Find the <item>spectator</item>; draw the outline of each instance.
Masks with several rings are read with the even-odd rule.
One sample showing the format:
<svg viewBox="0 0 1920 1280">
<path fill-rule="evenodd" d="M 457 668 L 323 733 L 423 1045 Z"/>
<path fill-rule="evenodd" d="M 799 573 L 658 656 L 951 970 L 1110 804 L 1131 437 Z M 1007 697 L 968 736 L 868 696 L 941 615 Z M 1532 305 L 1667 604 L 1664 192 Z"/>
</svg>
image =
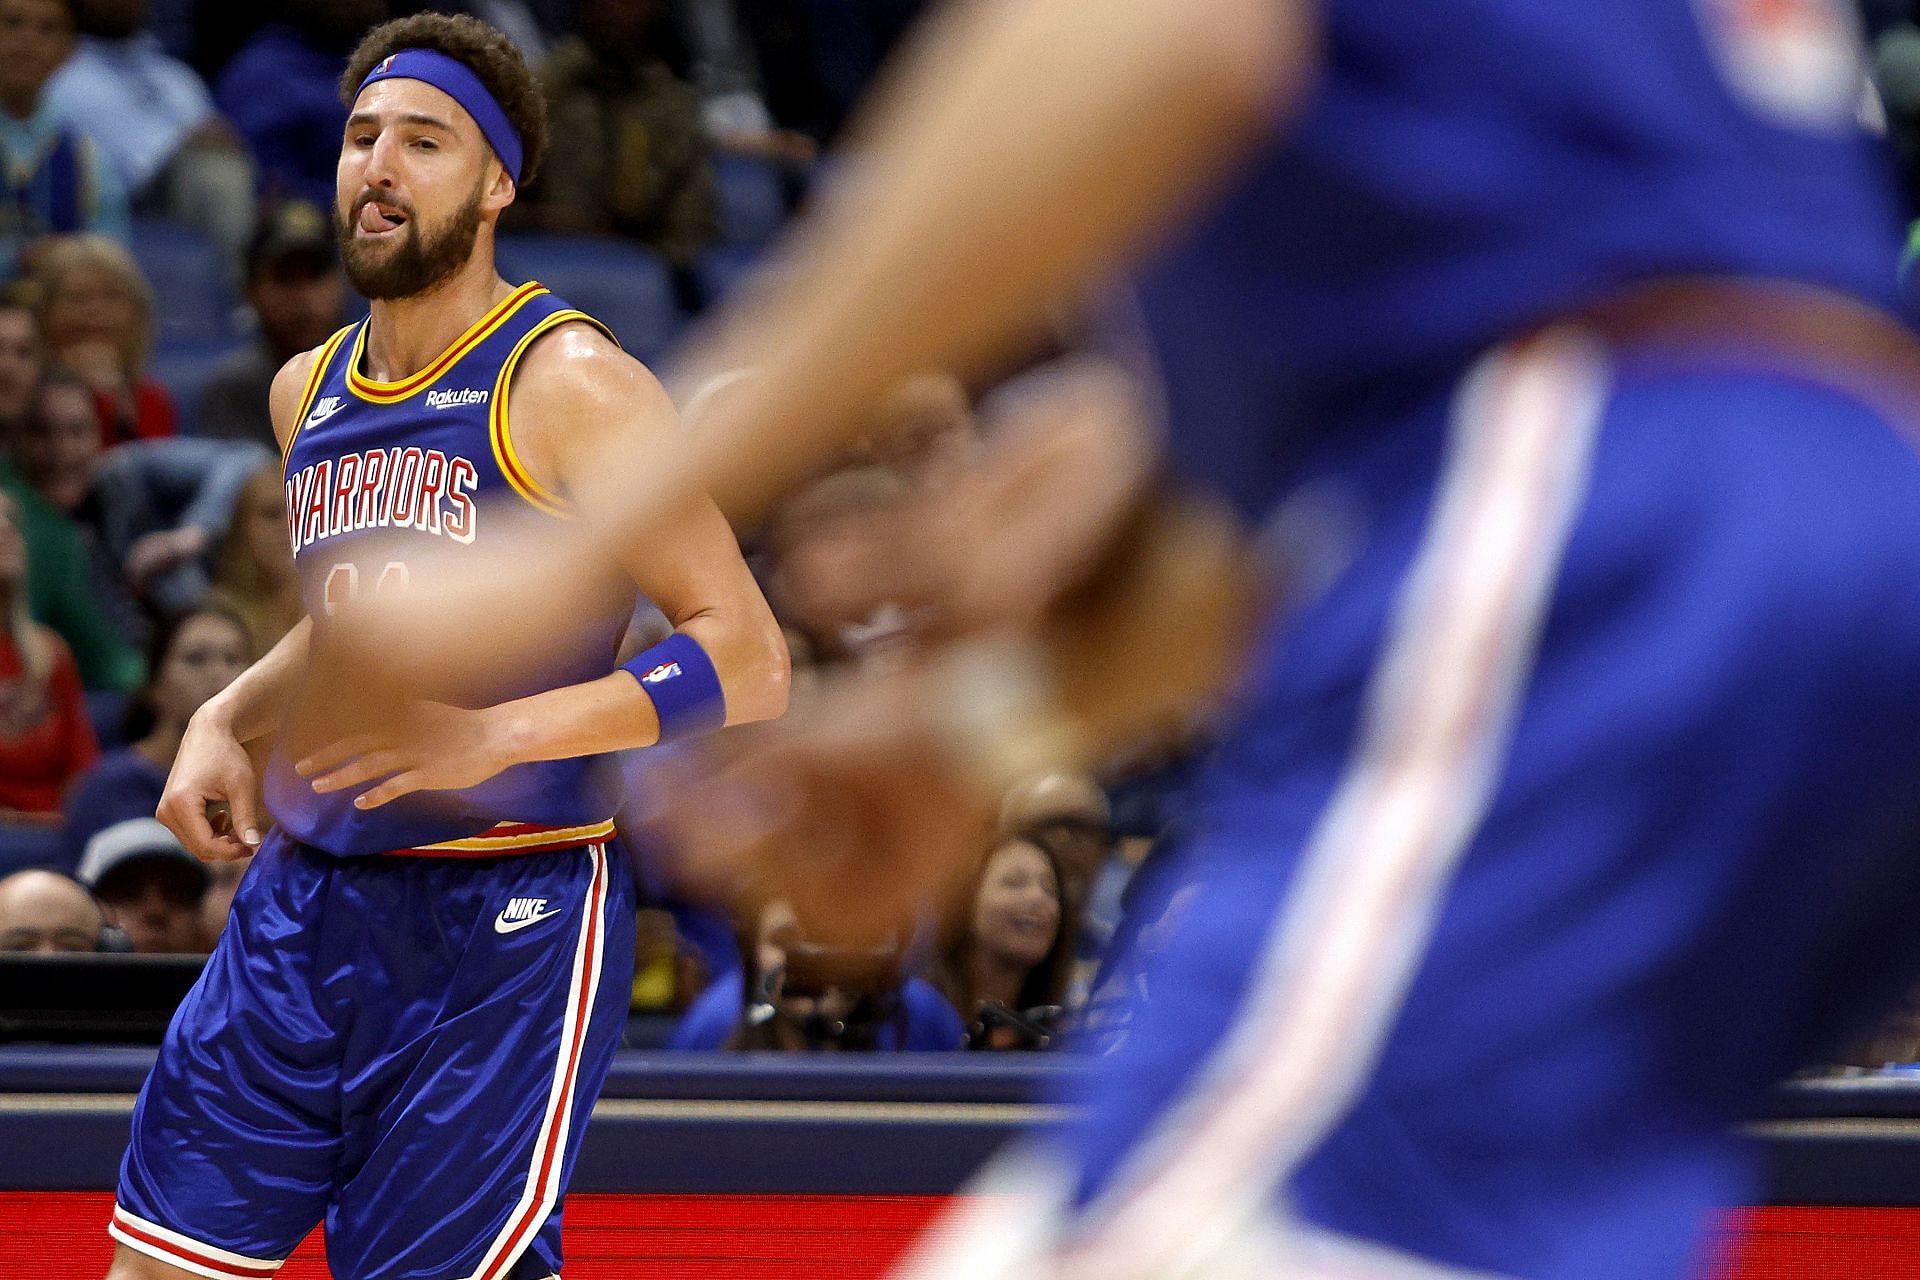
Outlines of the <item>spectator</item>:
<svg viewBox="0 0 1920 1280">
<path fill-rule="evenodd" d="M 1089 776 L 1071 773 L 1054 773 L 1040 776 L 1013 788 L 1003 800 L 1000 822 L 1002 835 L 1021 835 L 1045 846 L 1058 863 L 1064 878 L 1061 885 L 1069 902 L 1083 904 L 1113 849 L 1110 803 L 1105 793 Z"/>
<path fill-rule="evenodd" d="M 794 170 L 805 169 L 819 157 L 819 143 L 804 133 L 776 125 L 763 95 L 757 58 L 731 0 L 690 0 L 679 7 L 679 20 L 691 49 L 691 78 L 703 95 L 703 117 L 709 137 L 717 149 L 767 160 Z"/>
<path fill-rule="evenodd" d="M 26 952 L 44 954 L 81 953 L 100 951 L 105 920 L 100 906 L 82 885 L 67 875 L 52 870 L 33 868 L 0 878 L 0 952 Z"/>
<path fill-rule="evenodd" d="M 204 953 L 200 906 L 209 886 L 209 873 L 159 821 L 149 817 L 126 820 L 97 833 L 87 845 L 76 877 L 93 891 L 110 923 L 125 933 L 135 954 Z"/>
<path fill-rule="evenodd" d="M 202 607 L 186 614 L 159 632 L 150 660 L 151 675 L 129 709 L 127 730 L 131 745 L 106 755 L 81 779 L 68 800 L 61 852 L 68 866 L 77 866 L 89 840 L 104 829 L 129 818 L 154 816 L 189 719 L 206 700 L 223 689 L 244 670 L 254 656 L 243 621 L 223 608 Z"/>
<path fill-rule="evenodd" d="M 715 185 L 698 92 L 674 74 L 658 51 L 666 5 L 660 0 L 581 0 L 577 16 L 579 34 L 560 43 L 542 70 L 552 136 L 569 140 L 548 153 L 540 177 L 528 190 L 529 213 L 540 226 L 551 231 L 621 235 L 644 243 L 676 267 L 686 267 L 713 239 L 717 231 Z"/>
<path fill-rule="evenodd" d="M 56 240 L 42 253 L 36 278 L 40 293 L 40 332 L 50 359 L 82 377 L 93 392 L 101 442 L 105 447 L 130 440 L 173 436 L 177 428 L 177 413 L 171 394 L 159 382 L 144 375 L 151 345 L 154 300 L 151 289 L 131 254 L 122 245 L 99 235 L 85 235 Z"/>
<path fill-rule="evenodd" d="M 88 716 L 82 685 L 73 658 L 57 634 L 30 619 L 27 606 L 27 551 L 11 498 L 0 496 L 0 820 L 43 826 L 56 824 L 65 788 L 98 757 L 98 747 Z"/>
<path fill-rule="evenodd" d="M 254 179 L 251 161 L 233 128 L 216 112 L 206 85 L 192 68 L 168 54 L 148 27 L 148 0 L 79 0 L 81 45 L 52 78 L 45 92 L 50 107 L 91 138 L 113 168 L 136 210 L 201 229 L 226 250 L 230 268 L 236 267 L 253 223 Z"/>
<path fill-rule="evenodd" d="M 0 438 L 8 436 L 25 416 L 39 375 L 41 361 L 38 327 L 30 306 L 21 298 L 10 294 L 0 297 Z"/>
<path fill-rule="evenodd" d="M 0 141 L 0 280 L 30 270 L 43 238 L 88 230 L 123 238 L 128 230 L 125 193 L 91 140 L 63 121 L 42 91 L 74 46 L 74 16 L 70 0 L 0 0 Z"/>
<path fill-rule="evenodd" d="M 10 495 L 29 551 L 28 605 L 32 617 L 59 633 L 75 656 L 87 689 L 127 689 L 138 683 L 144 674 L 138 650 L 120 631 L 90 584 L 91 561 L 82 530 L 64 513 L 40 496 L 15 469 L 9 451 L 0 450 L 0 491 Z M 16 298 L 0 295 L 0 440 L 11 441 L 25 430 L 24 421 L 36 394 L 40 373 L 37 325 L 30 309 Z"/>
<path fill-rule="evenodd" d="M 742 939 L 743 967 L 718 978 L 692 1003 L 667 1046 L 683 1050 L 752 1049 L 783 1050 L 869 1048 L 884 1051 L 946 1051 L 961 1047 L 966 1031 L 951 1005 L 932 985 L 917 977 L 899 976 L 900 956 L 883 957 L 876 964 L 843 966 L 888 970 L 872 982 L 849 975 L 838 985 L 828 984 L 816 995 L 788 991 L 789 958 L 803 949 L 798 919 L 786 901 L 774 900 L 755 913 L 752 939 Z M 755 997 L 750 1006 L 745 996 L 749 990 Z"/>
<path fill-rule="evenodd" d="M 262 221 L 247 254 L 246 292 L 260 331 L 255 341 L 222 361 L 204 388 L 199 407 L 199 434 L 205 437 L 253 441 L 277 450 L 268 409 L 268 395 L 273 377 L 289 358 L 318 346 L 340 325 L 347 294 L 327 216 L 314 205 L 294 200 L 281 205 Z"/>
<path fill-rule="evenodd" d="M 292 0 L 279 8 L 280 20 L 259 29 L 223 69 L 215 86 L 215 100 L 222 113 L 236 125 L 258 164 L 262 205 L 293 197 L 331 211 L 335 203 L 335 171 L 347 116 L 338 85 L 351 48 L 363 33 L 386 17 L 385 0 Z"/>
<path fill-rule="evenodd" d="M 306 615 L 287 535 L 286 515 L 278 468 L 269 466 L 256 471 L 243 490 L 217 558 L 214 589 L 208 600 L 229 610 L 245 623 L 254 655 L 263 655 Z"/>
<path fill-rule="evenodd" d="M 982 1049 L 1033 1049 L 1050 1047 L 1071 971 L 1073 929 L 1065 908 L 1059 864 L 1046 848 L 1031 840 L 1016 838 L 1003 841 L 988 853 L 965 903 L 965 919 L 952 929 L 937 968 L 936 983 L 969 1022 L 968 1047 Z"/>
<path fill-rule="evenodd" d="M 139 591 L 164 615 L 176 614 L 200 602 L 210 587 L 205 557 L 225 534 L 242 488 L 273 455 L 258 445 L 191 439 L 138 441 L 101 453 L 85 387 L 56 369 L 44 376 L 26 425 L 13 441 L 14 464 L 28 484 L 89 531 L 96 579 L 107 592 Z"/>
</svg>

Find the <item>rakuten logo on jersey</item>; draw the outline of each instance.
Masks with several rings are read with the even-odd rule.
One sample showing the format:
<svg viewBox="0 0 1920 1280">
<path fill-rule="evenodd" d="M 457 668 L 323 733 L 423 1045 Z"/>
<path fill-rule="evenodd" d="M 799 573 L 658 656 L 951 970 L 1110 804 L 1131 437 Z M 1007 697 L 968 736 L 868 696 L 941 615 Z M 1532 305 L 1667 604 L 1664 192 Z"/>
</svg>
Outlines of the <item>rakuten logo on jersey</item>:
<svg viewBox="0 0 1920 1280">
<path fill-rule="evenodd" d="M 475 465 L 466 458 L 412 446 L 347 453 L 310 464 L 287 479 L 285 493 L 291 546 L 295 553 L 335 535 L 371 528 L 412 528 L 464 544 L 474 541 L 477 510 L 472 495 L 480 479 Z"/>
<path fill-rule="evenodd" d="M 425 403 L 428 408 L 437 410 L 469 405 L 485 404 L 489 397 L 489 392 L 473 388 L 462 388 L 427 392 Z"/>
</svg>

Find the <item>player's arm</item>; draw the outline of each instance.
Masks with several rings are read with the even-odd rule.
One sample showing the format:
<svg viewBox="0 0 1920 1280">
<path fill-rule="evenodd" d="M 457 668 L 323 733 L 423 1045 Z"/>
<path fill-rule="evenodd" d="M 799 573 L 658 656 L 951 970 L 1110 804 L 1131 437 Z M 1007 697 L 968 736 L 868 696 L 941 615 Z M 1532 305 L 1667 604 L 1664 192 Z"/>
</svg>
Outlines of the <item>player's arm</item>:
<svg viewBox="0 0 1920 1280">
<path fill-rule="evenodd" d="M 764 293 L 752 298 L 692 372 L 751 366 L 759 373 L 702 421 L 695 480 L 737 521 L 747 522 L 865 422 L 865 410 L 902 378 L 929 367 L 964 369 L 1001 348 L 1041 311 L 1137 253 L 1208 195 L 1242 154 L 1276 127 L 1311 75 L 1314 37 L 1310 0 L 982 0 L 952 7 L 871 110 L 849 173 L 802 228 Z M 632 468 L 611 467 L 591 497 L 615 513 L 652 487 Z"/>
<path fill-rule="evenodd" d="M 296 767 L 323 794 L 386 779 L 355 800 L 367 810 L 414 791 L 468 787 L 512 765 L 655 745 L 662 738 L 662 711 L 636 671 L 622 668 L 599 678 L 475 711 L 428 703 L 382 730 L 345 739 L 302 759 Z M 786 708 L 790 660 L 777 623 L 741 555 L 733 531 L 710 498 L 697 494 L 679 502 L 642 528 L 627 528 L 611 549 L 622 568 L 699 654 L 677 650 L 685 666 L 700 658 L 710 663 L 721 701 L 711 709 L 713 723 L 737 724 L 776 717 Z M 597 331 L 583 324 L 564 327 L 532 347 L 514 376 L 512 429 L 515 452 L 536 480 L 553 492 L 570 496 L 608 451 L 664 458 L 685 448 L 675 408 L 654 376 Z"/>
<path fill-rule="evenodd" d="M 229 860 L 249 856 L 259 844 L 264 821 L 258 806 L 256 772 L 245 745 L 276 730 L 308 657 L 312 622 L 305 618 L 260 659 L 191 717 L 155 815 L 197 856 L 209 860 Z M 270 410 L 275 434 L 285 448 L 315 354 L 311 352 L 294 357 L 277 373 L 270 390 Z"/>
</svg>

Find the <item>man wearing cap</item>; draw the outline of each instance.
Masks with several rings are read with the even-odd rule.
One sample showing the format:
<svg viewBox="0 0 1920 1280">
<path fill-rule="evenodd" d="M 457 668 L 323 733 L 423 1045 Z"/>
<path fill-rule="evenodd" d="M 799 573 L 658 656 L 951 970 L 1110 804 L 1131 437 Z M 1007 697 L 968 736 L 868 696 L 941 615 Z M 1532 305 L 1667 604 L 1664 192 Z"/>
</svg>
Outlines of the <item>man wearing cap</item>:
<svg viewBox="0 0 1920 1280">
<path fill-rule="evenodd" d="M 203 390 L 198 410 L 198 433 L 205 437 L 254 441 L 277 448 L 268 408 L 272 378 L 289 360 L 322 344 L 342 320 L 348 290 L 337 259 L 330 223 L 324 211 L 303 201 L 288 201 L 263 218 L 251 242 L 246 259 L 246 292 L 259 329 L 255 341 L 221 361 Z"/>
<path fill-rule="evenodd" d="M 131 818 L 109 826 L 88 841 L 76 878 L 93 892 L 110 924 L 122 930 L 135 954 L 167 954 L 204 952 L 199 910 L 211 879 L 208 871 L 163 824 L 151 818 Z"/>
<path fill-rule="evenodd" d="M 137 1107 L 110 1230 L 117 1241 L 112 1280 L 190 1276 L 262 1280 L 324 1219 L 329 1267 L 337 1280 L 543 1280 L 560 1272 L 560 1200 L 581 1135 L 624 1025 L 634 948 L 634 889 L 611 822 L 620 800 L 603 756 L 781 713 L 789 668 L 781 635 L 718 508 L 701 495 L 605 556 L 543 560 L 601 448 L 664 456 L 680 447 L 678 417 L 660 384 L 594 321 L 533 282 L 509 284 L 494 269 L 494 224 L 536 167 L 546 139 L 538 86 L 505 36 L 475 19 L 424 13 L 373 29 L 348 63 L 335 215 L 342 264 L 372 313 L 284 365 L 270 389 L 272 420 L 283 447 L 289 535 L 309 617 L 192 718 L 158 815 L 203 860 L 253 859 L 202 979 L 181 1006 Z M 440 626 L 387 637 L 379 649 L 344 644 L 375 597 L 430 592 L 464 562 L 489 550 L 539 561 L 560 586 L 599 585 L 599 603 L 564 610 L 529 593 L 506 604 L 520 628 L 487 654 Z M 638 589 L 670 619 L 674 633 L 622 666 L 615 653 Z M 262 810 L 250 750 L 271 743 Z"/>
</svg>

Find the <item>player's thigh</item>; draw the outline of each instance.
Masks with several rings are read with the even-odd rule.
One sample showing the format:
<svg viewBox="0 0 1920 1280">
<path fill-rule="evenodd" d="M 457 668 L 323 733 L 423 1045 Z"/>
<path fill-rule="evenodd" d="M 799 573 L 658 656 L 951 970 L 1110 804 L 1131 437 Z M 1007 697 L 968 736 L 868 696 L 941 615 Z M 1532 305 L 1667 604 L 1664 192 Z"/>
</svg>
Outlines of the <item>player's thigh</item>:
<svg viewBox="0 0 1920 1280">
<path fill-rule="evenodd" d="M 182 1261 L 243 1274 L 285 1257 L 320 1219 L 331 1191 L 340 1142 L 337 1114 L 339 1019 L 322 994 L 337 986 L 327 968 L 331 924 L 322 911 L 331 864 L 272 835 L 236 894 L 234 912 L 198 982 L 177 1012 L 135 1106 L 130 1144 L 121 1168 L 111 1232 L 126 1248 L 165 1262 Z"/>
<path fill-rule="evenodd" d="M 327 1218 L 328 1259 L 341 1280 L 423 1276 L 542 1277 L 558 1269 L 558 1205 L 587 1121 L 624 1027 L 633 963 L 634 896 L 622 851 L 610 847 L 502 860 L 489 868 L 453 868 L 489 885 L 474 901 L 487 912 L 485 925 L 474 929 L 434 1025 L 417 1033 L 394 1059 L 394 1081 L 365 1103 L 355 1157 Z M 508 919 L 508 904 L 535 901 L 541 909 Z M 363 1072 L 371 1081 L 387 1068 L 376 1061 Z"/>
</svg>

